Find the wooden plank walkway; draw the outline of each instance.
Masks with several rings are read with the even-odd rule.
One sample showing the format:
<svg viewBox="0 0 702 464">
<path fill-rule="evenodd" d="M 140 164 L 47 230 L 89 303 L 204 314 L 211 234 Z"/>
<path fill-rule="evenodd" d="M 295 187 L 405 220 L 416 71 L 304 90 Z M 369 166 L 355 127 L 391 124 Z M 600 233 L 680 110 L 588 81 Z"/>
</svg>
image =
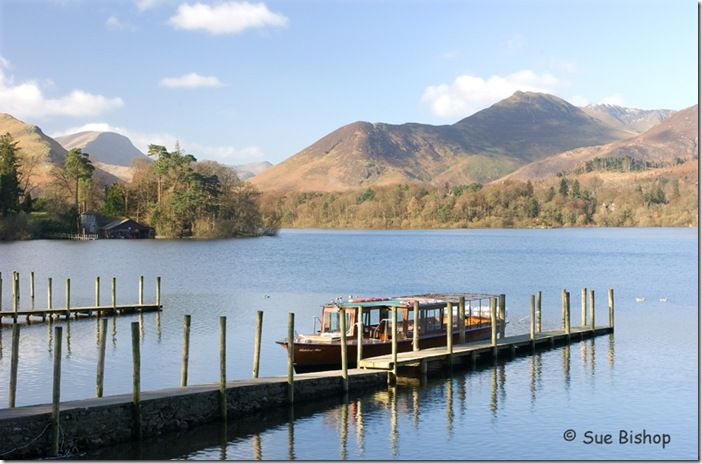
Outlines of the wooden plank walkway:
<svg viewBox="0 0 702 464">
<path fill-rule="evenodd" d="M 66 317 L 68 313 L 75 318 L 97 317 L 98 313 L 102 316 L 128 314 L 161 311 L 162 305 L 151 303 L 140 304 L 128 304 L 96 306 L 71 307 L 67 311 L 66 307 L 60 308 L 31 309 L 14 311 L 0 311 L 0 324 L 5 317 L 12 320 L 16 319 L 24 318 L 27 323 L 36 322 L 40 322 L 30 318 L 41 318 L 42 323 L 50 315 L 56 317 Z"/>
<path fill-rule="evenodd" d="M 516 350 L 527 347 L 531 348 L 532 342 L 528 334 L 500 338 L 494 347 L 489 339 L 471 342 L 464 344 L 453 344 L 453 353 L 449 353 L 445 346 L 424 349 L 419 351 L 413 351 L 401 352 L 397 354 L 397 366 L 410 366 L 414 367 L 431 362 L 440 362 L 447 363 L 450 356 L 455 363 L 459 358 L 479 355 L 487 352 L 498 354 L 503 350 Z M 594 329 L 590 327 L 572 327 L 569 335 L 563 330 L 552 330 L 536 333 L 533 343 L 536 346 L 545 344 L 568 343 L 614 332 L 613 328 L 608 326 L 601 326 Z M 382 355 L 361 360 L 360 367 L 368 369 L 382 369 L 389 370 L 393 369 L 392 355 Z"/>
</svg>

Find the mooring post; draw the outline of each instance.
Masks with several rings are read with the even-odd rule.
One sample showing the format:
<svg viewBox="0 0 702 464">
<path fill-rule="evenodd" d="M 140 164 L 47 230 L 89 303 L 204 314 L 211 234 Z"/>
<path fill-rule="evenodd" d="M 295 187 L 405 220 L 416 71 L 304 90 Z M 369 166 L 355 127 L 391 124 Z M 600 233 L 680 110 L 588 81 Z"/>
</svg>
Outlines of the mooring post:
<svg viewBox="0 0 702 464">
<path fill-rule="evenodd" d="M 420 349 L 419 335 L 420 327 L 419 302 L 414 300 L 413 309 L 413 351 L 419 351 Z"/>
<path fill-rule="evenodd" d="M 3 302 L 2 293 L 2 284 L 3 280 L 2 278 L 2 274 L 0 271 L 0 311 L 2 311 L 2 300 Z M 0 320 L 1 322 L 1 317 Z"/>
<path fill-rule="evenodd" d="M 67 278 L 66 281 L 65 288 L 66 310 L 66 320 L 68 321 L 70 318 L 70 278 Z"/>
<path fill-rule="evenodd" d="M 259 374 L 260 351 L 261 345 L 261 339 L 263 319 L 263 311 L 258 310 L 256 317 L 256 327 L 254 347 L 254 352 L 253 367 L 252 378 L 258 378 Z"/>
<path fill-rule="evenodd" d="M 505 338 L 506 316 L 506 294 L 499 294 L 499 308 L 500 330 L 500 338 Z"/>
<path fill-rule="evenodd" d="M 357 357 L 356 368 L 361 368 L 361 361 L 363 358 L 363 333 L 364 329 L 363 324 L 363 307 L 359 306 L 357 310 L 357 320 Z"/>
<path fill-rule="evenodd" d="M 48 278 L 47 287 L 47 305 L 48 309 L 52 309 L 53 307 L 52 283 L 52 278 L 50 277 Z M 49 316 L 52 317 L 54 316 Z"/>
<path fill-rule="evenodd" d="M 563 331 L 565 331 L 565 327 L 566 321 L 565 323 L 566 315 L 566 290 L 562 288 L 562 325 L 561 327 Z"/>
<path fill-rule="evenodd" d="M 542 330 L 541 323 L 541 305 L 542 293 L 540 290 L 537 292 L 536 301 L 536 331 L 540 334 Z"/>
<path fill-rule="evenodd" d="M 95 306 L 98 307 L 100 306 L 100 278 L 98 275 L 95 280 Z M 100 314 L 98 309 L 98 318 Z"/>
<path fill-rule="evenodd" d="M 390 377 L 391 384 L 395 384 L 397 380 L 397 354 L 398 350 L 397 337 L 397 307 L 392 305 L 391 310 L 391 332 L 392 340 L 391 344 L 392 364 L 392 369 Z"/>
<path fill-rule="evenodd" d="M 611 287 L 608 291 L 608 296 L 609 318 L 609 324 L 610 328 L 614 329 L 614 291 Z"/>
<path fill-rule="evenodd" d="M 289 313 L 288 318 L 288 335 L 287 339 L 288 349 L 288 401 L 290 405 L 294 404 L 294 313 Z"/>
<path fill-rule="evenodd" d="M 596 325 L 595 324 L 595 290 L 591 288 L 590 293 L 590 322 L 591 330 L 595 330 Z"/>
<path fill-rule="evenodd" d="M 157 309 L 159 309 L 161 305 L 161 277 L 157 275 L 156 280 L 156 301 Z"/>
<path fill-rule="evenodd" d="M 61 373 L 61 369 L 62 327 L 58 326 L 54 328 L 54 339 L 53 378 L 52 401 L 51 428 L 51 451 L 54 456 L 58 455 L 59 451 L 60 423 L 59 425 L 60 413 L 60 395 Z"/>
<path fill-rule="evenodd" d="M 466 340 L 465 333 L 465 296 L 459 297 L 458 314 L 458 319 L 459 341 L 460 344 L 465 344 Z"/>
<path fill-rule="evenodd" d="M 570 293 L 566 291 L 566 300 L 565 327 L 565 331 L 568 336 L 570 336 L 571 330 L 571 315 L 570 308 L 571 310 L 570 303 Z"/>
<path fill-rule="evenodd" d="M 220 398 L 221 416 L 222 420 L 226 422 L 227 418 L 227 404 L 226 381 L 226 316 L 220 316 L 219 320 L 220 332 L 220 342 L 219 346 L 220 356 Z"/>
<path fill-rule="evenodd" d="M 99 336 L 98 359 L 96 381 L 96 397 L 101 398 L 103 395 L 104 373 L 105 353 L 107 326 L 107 319 L 101 318 L 99 321 L 99 328 L 100 326 Z"/>
<path fill-rule="evenodd" d="M 19 303 L 19 285 L 18 274 L 13 272 L 12 292 L 13 310 L 14 314 L 13 319 L 13 323 L 17 324 L 17 315 Z"/>
<path fill-rule="evenodd" d="M 35 292 L 35 276 L 33 271 L 30 271 L 29 286 L 30 294 L 30 298 L 32 307 L 34 306 Z"/>
<path fill-rule="evenodd" d="M 143 275 L 139 277 L 138 286 L 138 303 L 139 305 L 143 305 L 144 285 L 144 277 Z M 141 308 L 139 308 L 139 311 L 141 311 Z"/>
<path fill-rule="evenodd" d="M 133 394 L 132 396 L 134 425 L 134 434 L 137 439 L 141 439 L 142 431 L 142 423 L 140 404 L 140 345 L 139 322 L 131 322 L 131 329 L 132 356 L 133 362 Z"/>
<path fill-rule="evenodd" d="M 340 342 L 341 360 L 342 384 L 342 389 L 344 393 L 348 393 L 348 375 L 347 354 L 346 313 L 345 308 L 341 307 L 340 306 L 339 311 L 340 332 L 341 338 Z"/>
<path fill-rule="evenodd" d="M 181 383 L 180 381 L 181 388 L 187 386 L 188 376 L 189 348 L 190 335 L 191 315 L 189 314 L 184 315 L 183 338 L 182 358 L 181 373 Z"/>
<path fill-rule="evenodd" d="M 116 314 L 116 277 L 113 276 L 111 280 L 111 302 L 113 310 L 113 314 Z"/>
<path fill-rule="evenodd" d="M 9 404 L 9 408 L 13 408 L 15 407 L 17 379 L 19 346 L 20 334 L 20 325 L 15 323 L 12 329 L 11 355 L 10 376 Z"/>
<path fill-rule="evenodd" d="M 530 299 L 530 338 L 533 349 L 535 340 L 535 303 L 535 296 L 531 294 Z"/>
<path fill-rule="evenodd" d="M 493 348 L 493 354 L 496 360 L 497 356 L 497 298 L 490 298 L 490 306 L 491 328 L 491 344 Z"/>
<path fill-rule="evenodd" d="M 581 291 L 581 325 L 584 329 L 587 325 L 587 288 L 582 288 Z"/>
<path fill-rule="evenodd" d="M 447 335 L 446 333 L 446 344 L 448 356 L 448 363 L 450 367 L 452 365 L 453 343 L 453 306 L 450 302 L 446 304 L 447 323 L 446 326 Z"/>
</svg>

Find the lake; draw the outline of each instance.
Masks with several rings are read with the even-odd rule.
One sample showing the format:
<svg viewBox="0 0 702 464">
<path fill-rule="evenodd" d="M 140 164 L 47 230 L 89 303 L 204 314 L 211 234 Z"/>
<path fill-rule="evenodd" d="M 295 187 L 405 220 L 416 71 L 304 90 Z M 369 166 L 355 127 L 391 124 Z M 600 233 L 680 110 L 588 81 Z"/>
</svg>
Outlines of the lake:
<svg viewBox="0 0 702 464">
<path fill-rule="evenodd" d="M 295 312 L 297 332 L 309 333 L 322 304 L 338 296 L 407 294 L 443 291 L 475 291 L 507 294 L 507 335 L 528 332 L 529 295 L 543 291 L 543 329 L 560 326 L 560 291 L 570 290 L 574 322 L 579 321 L 580 287 L 596 290 L 597 321 L 607 323 L 607 288 L 615 288 L 616 334 L 468 370 L 432 377 L 426 385 L 405 385 L 352 398 L 348 403 L 336 400 L 295 407 L 292 420 L 288 411 L 263 413 L 242 423 L 232 422 L 225 432 L 216 424 L 138 444 L 124 445 L 82 455 L 89 458 L 291 459 L 698 459 L 698 229 L 596 229 L 420 231 L 352 231 L 282 230 L 278 237 L 215 241 L 32 241 L 0 244 L 4 308 L 10 301 L 10 273 L 16 269 L 21 275 L 22 308 L 29 306 L 28 273 L 36 272 L 36 306 L 46 306 L 46 277 L 54 277 L 54 306 L 63 305 L 63 281 L 71 277 L 72 306 L 93 303 L 95 276 L 101 276 L 103 302 L 109 301 L 109 279 L 117 276 L 118 302 L 137 302 L 137 276 L 145 275 L 146 301 L 153 301 L 155 277 L 162 276 L 163 313 L 143 315 L 142 389 L 178 386 L 183 314 L 192 314 L 189 384 L 218 382 L 218 315 L 228 315 L 227 371 L 230 379 L 250 377 L 256 310 L 264 310 L 261 376 L 280 375 L 286 372 L 286 352 L 273 342 L 286 336 L 287 312 Z M 51 339 L 45 323 L 22 327 L 17 405 L 48 403 L 51 397 Z M 62 372 L 62 401 L 95 396 L 96 320 L 72 321 Z M 131 351 L 129 325 L 138 316 L 124 316 L 108 323 L 105 395 L 131 392 Z M 0 403 L 7 405 L 11 329 L 4 325 L 0 353 Z M 671 438 L 664 448 L 660 443 L 630 443 L 628 436 L 645 432 L 653 442 L 664 433 Z M 612 444 L 596 444 L 606 433 L 612 435 Z M 576 440 L 566 441 L 563 434 L 572 428 Z M 619 443 L 622 429 L 628 443 Z"/>
</svg>

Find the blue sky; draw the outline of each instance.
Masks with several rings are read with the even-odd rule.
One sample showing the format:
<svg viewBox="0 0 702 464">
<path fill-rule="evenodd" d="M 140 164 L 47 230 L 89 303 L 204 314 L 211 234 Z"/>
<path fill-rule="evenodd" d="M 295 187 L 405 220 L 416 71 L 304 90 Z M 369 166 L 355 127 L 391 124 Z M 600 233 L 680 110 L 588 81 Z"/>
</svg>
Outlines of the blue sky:
<svg viewBox="0 0 702 464">
<path fill-rule="evenodd" d="M 632 107 L 681 109 L 697 102 L 697 2 L 689 0 L 641 1 L 341 1 L 257 1 L 85 0 L 1 0 L 0 5 L 0 110 L 35 124 L 52 136 L 80 129 L 112 129 L 128 135 L 142 149 L 147 142 L 172 145 L 176 139 L 199 159 L 212 159 L 230 164 L 262 160 L 279 162 L 342 125 L 361 119 L 373 122 L 450 124 L 519 90 L 549 91 L 575 104 L 610 102 Z"/>
</svg>

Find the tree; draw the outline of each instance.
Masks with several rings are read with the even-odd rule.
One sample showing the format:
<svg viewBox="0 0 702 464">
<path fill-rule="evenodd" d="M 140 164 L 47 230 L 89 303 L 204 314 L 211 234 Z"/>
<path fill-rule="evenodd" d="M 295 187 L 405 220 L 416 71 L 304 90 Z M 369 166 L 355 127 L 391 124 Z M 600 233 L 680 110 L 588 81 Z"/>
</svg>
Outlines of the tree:
<svg viewBox="0 0 702 464">
<path fill-rule="evenodd" d="M 565 177 L 563 177 L 560 182 L 559 191 L 559 192 L 562 196 L 567 197 L 569 192 L 568 183 Z"/>
<path fill-rule="evenodd" d="M 17 213 L 20 207 L 19 199 L 21 194 L 19 179 L 19 167 L 17 142 L 13 140 L 12 136 L 8 132 L 0 137 L 0 216 Z"/>
</svg>

